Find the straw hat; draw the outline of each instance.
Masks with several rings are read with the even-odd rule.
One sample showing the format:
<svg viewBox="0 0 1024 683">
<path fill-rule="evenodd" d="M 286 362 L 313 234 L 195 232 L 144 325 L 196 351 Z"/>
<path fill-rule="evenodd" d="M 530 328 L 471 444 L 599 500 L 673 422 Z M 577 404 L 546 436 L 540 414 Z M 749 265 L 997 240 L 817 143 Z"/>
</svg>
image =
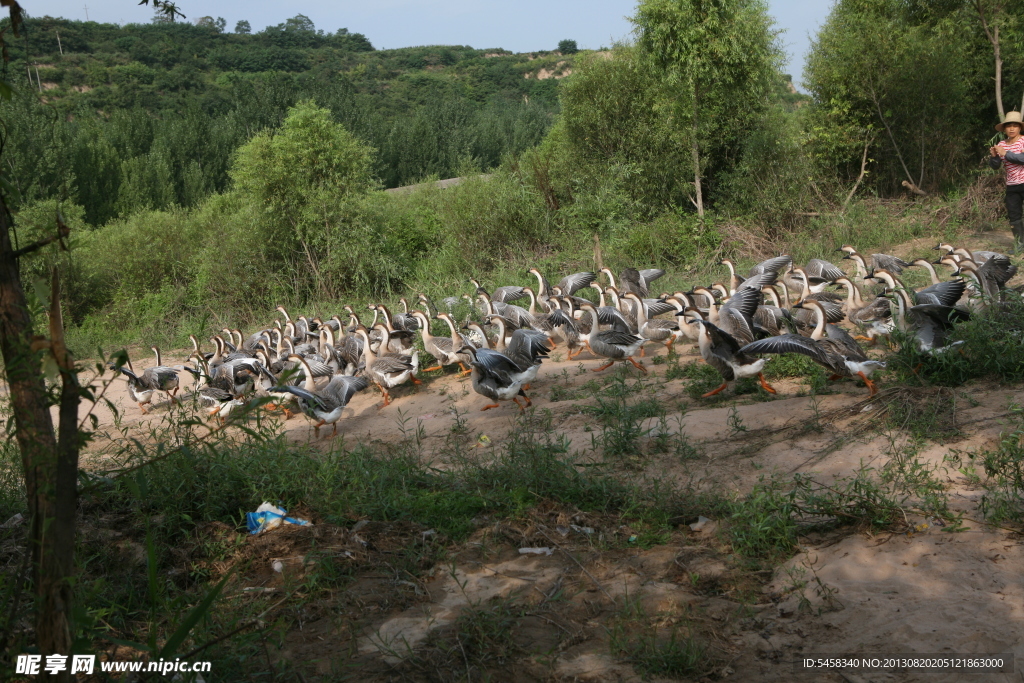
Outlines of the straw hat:
<svg viewBox="0 0 1024 683">
<path fill-rule="evenodd" d="M 1016 111 L 1012 111 L 1007 113 L 1003 122 L 1003 123 L 995 125 L 995 129 L 1000 132 L 1004 132 L 1004 126 L 1008 123 L 1016 123 L 1020 125 L 1024 128 L 1024 121 L 1020 112 Z"/>
</svg>

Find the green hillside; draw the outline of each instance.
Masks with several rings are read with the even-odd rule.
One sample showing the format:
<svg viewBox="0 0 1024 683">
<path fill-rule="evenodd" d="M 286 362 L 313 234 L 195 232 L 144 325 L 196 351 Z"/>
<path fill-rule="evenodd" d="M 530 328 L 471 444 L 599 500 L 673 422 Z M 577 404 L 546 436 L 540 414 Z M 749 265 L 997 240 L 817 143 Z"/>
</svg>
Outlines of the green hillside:
<svg viewBox="0 0 1024 683">
<path fill-rule="evenodd" d="M 557 78 L 536 78 L 544 68 L 553 76 L 571 68 L 573 57 L 555 53 L 513 54 L 501 49 L 481 50 L 463 46 L 429 46 L 380 51 L 361 34 L 342 29 L 328 34 L 300 14 L 282 24 L 251 34 L 224 32 L 222 22 L 134 24 L 123 26 L 49 18 L 27 20 L 23 39 L 10 43 L 10 80 L 22 90 L 3 115 L 16 141 L 9 157 L 19 177 L 32 179 L 21 188 L 23 202 L 55 197 L 71 199 L 85 207 L 87 222 L 96 225 L 137 210 L 194 205 L 209 194 L 225 189 L 230 153 L 257 131 L 278 126 L 290 106 L 309 98 L 330 109 L 335 119 L 377 150 L 374 174 L 384 187 L 405 185 L 431 175 L 450 177 L 465 165 L 485 171 L 497 165 L 505 154 L 517 154 L 539 142 L 558 110 Z"/>
</svg>

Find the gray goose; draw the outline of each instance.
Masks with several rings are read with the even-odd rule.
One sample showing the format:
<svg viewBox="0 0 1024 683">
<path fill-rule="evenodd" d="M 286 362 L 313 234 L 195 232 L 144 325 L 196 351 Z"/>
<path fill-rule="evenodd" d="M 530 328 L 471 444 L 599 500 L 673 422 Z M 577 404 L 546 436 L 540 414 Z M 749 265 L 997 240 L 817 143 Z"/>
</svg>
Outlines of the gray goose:
<svg viewBox="0 0 1024 683">
<path fill-rule="evenodd" d="M 353 395 L 369 386 L 369 380 L 365 377 L 334 375 L 322 389 L 317 389 L 306 361 L 301 356 L 293 355 L 288 359 L 298 363 L 304 370 L 304 387 L 285 385 L 270 388 L 271 392 L 289 393 L 297 397 L 300 406 L 306 415 L 318 421 L 314 424 L 314 434 L 318 439 L 321 426 L 328 424 L 332 425 L 332 437 L 337 435 L 337 424 L 346 406 Z"/>
<path fill-rule="evenodd" d="M 697 320 L 699 325 L 698 346 L 705 361 L 719 372 L 723 379 L 722 385 L 702 396 L 710 397 L 726 389 L 730 381 L 746 377 L 758 377 L 760 385 L 767 391 L 774 394 L 776 390 L 768 384 L 763 375 L 763 370 L 766 360 L 743 352 L 740 346 L 754 341 L 755 335 L 753 316 L 761 300 L 761 291 L 752 289 L 742 289 L 724 303 L 717 313 L 718 325 L 706 320 Z"/>
<path fill-rule="evenodd" d="M 807 356 L 833 373 L 831 378 L 858 376 L 864 381 L 872 396 L 878 391 L 870 377 L 876 370 L 887 366 L 884 362 L 870 359 L 848 333 L 834 325 L 826 325 L 826 313 L 821 301 L 807 300 L 798 305 L 816 312 L 816 327 L 809 337 L 795 334 L 786 334 L 754 341 L 742 347 L 740 353 L 749 355 L 795 353 Z"/>
<path fill-rule="evenodd" d="M 175 396 L 179 387 L 179 378 L 175 368 L 162 365 L 159 349 L 155 345 L 152 349 L 156 356 L 156 365 L 145 369 L 141 374 L 136 374 L 130 360 L 126 357 L 127 367 L 111 364 L 110 368 L 121 372 L 127 379 L 130 397 L 137 403 L 143 414 L 149 414 L 145 406 L 151 404 L 154 392 L 159 391 L 166 392 L 172 401 L 177 402 Z"/>
</svg>

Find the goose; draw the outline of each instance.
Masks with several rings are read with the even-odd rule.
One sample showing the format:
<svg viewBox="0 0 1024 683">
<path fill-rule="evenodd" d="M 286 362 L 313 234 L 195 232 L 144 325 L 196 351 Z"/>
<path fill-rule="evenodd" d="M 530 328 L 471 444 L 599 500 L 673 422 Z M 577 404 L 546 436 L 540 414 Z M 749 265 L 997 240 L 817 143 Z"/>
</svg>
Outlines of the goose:
<svg viewBox="0 0 1024 683">
<path fill-rule="evenodd" d="M 296 396 L 303 411 L 311 418 L 318 421 L 313 425 L 315 437 L 319 438 L 320 428 L 326 424 L 332 425 L 332 436 L 337 436 L 337 424 L 345 408 L 353 395 L 369 386 L 368 377 L 354 377 L 335 374 L 324 387 L 318 390 L 315 385 L 313 375 L 304 358 L 294 354 L 287 359 L 298 363 L 304 372 L 304 387 L 284 385 L 271 388 L 270 392 L 289 393 Z"/>
<path fill-rule="evenodd" d="M 847 290 L 848 297 L 845 306 L 847 319 L 866 334 L 853 337 L 860 341 L 867 341 L 874 345 L 878 336 L 890 336 L 893 325 L 891 301 L 885 296 L 879 296 L 869 303 L 864 302 L 860 288 L 847 277 L 837 278 L 835 283 L 844 286 Z"/>
<path fill-rule="evenodd" d="M 642 363 L 638 363 L 633 357 L 649 339 L 631 333 L 612 330 L 602 332 L 591 333 L 586 342 L 586 346 L 593 355 L 609 360 L 606 364 L 591 370 L 595 372 L 602 371 L 613 365 L 617 361 L 628 361 L 635 367 L 647 375 L 647 369 Z"/>
<path fill-rule="evenodd" d="M 162 391 L 168 394 L 172 401 L 177 402 L 175 395 L 179 387 L 179 379 L 176 369 L 161 365 L 159 351 L 156 347 L 152 347 L 156 355 L 157 365 L 146 369 L 140 374 L 136 374 L 130 360 L 126 357 L 127 367 L 110 364 L 111 369 L 119 371 L 127 377 L 130 398 L 137 403 L 143 414 L 149 414 L 145 406 L 152 404 L 153 394 L 157 391 Z"/>
<path fill-rule="evenodd" d="M 823 292 L 825 288 L 836 279 L 847 274 L 830 262 L 819 259 L 811 259 L 801 268 L 792 268 L 781 278 L 791 289 L 805 288 L 811 293 L 818 293 Z"/>
<path fill-rule="evenodd" d="M 523 287 L 517 286 L 502 286 L 494 289 L 489 295 L 492 301 L 507 303 L 523 299 L 526 295 Z M 472 283 L 476 288 L 476 293 L 489 293 L 482 286 L 478 280 L 471 278 L 468 282 Z"/>
<path fill-rule="evenodd" d="M 977 289 L 982 296 L 982 300 L 975 308 L 981 308 L 1001 300 L 1002 291 L 1007 283 L 1017 273 L 1017 266 L 1011 264 L 1008 257 L 997 255 L 989 258 L 979 265 L 972 259 L 964 259 L 959 262 L 959 269 L 953 275 L 966 274 L 975 280 Z M 945 301 L 939 301 L 929 303 L 942 303 L 948 305 L 952 305 Z M 921 301 L 919 292 L 918 303 L 926 303 Z"/>
<path fill-rule="evenodd" d="M 416 385 L 421 383 L 414 375 L 418 364 L 418 351 L 414 351 L 411 358 L 393 354 L 389 354 L 378 357 L 371 347 L 367 330 L 361 327 L 354 332 L 363 338 L 363 350 L 365 366 L 363 372 L 364 376 L 371 382 L 375 384 L 382 393 L 384 400 L 382 407 L 388 406 L 391 401 L 389 390 L 411 380 Z"/>
<path fill-rule="evenodd" d="M 761 288 L 774 283 L 778 276 L 778 270 L 792 262 L 790 256 L 781 256 L 761 262 L 754 267 L 746 279 L 742 278 L 737 275 L 735 263 L 730 259 L 722 259 L 719 264 L 726 265 L 729 271 L 729 284 L 726 290 L 729 296 L 742 288 Z"/>
<path fill-rule="evenodd" d="M 570 296 L 580 289 L 589 285 L 597 279 L 597 274 L 590 272 L 579 272 L 563 277 L 559 282 L 557 286 L 562 295 Z M 530 268 L 528 272 L 536 277 L 538 281 L 537 297 L 543 301 L 555 293 L 551 286 L 537 268 Z"/>
<path fill-rule="evenodd" d="M 966 258 L 970 259 L 979 265 L 993 257 L 998 257 L 1007 258 L 1006 255 L 991 251 L 981 250 L 973 252 L 964 248 L 958 248 L 950 244 L 941 242 L 931 249 L 946 252 L 947 255 L 955 255 L 962 258 Z"/>
<path fill-rule="evenodd" d="M 648 319 L 646 306 L 636 294 L 631 292 L 626 294 L 625 298 L 632 300 L 637 314 L 637 334 L 649 340 L 664 343 L 667 349 L 672 350 L 675 343 L 685 335 L 680 329 L 679 323 L 674 320 L 654 319 Z M 640 355 L 644 356 L 644 347 L 640 348 Z"/>
<path fill-rule="evenodd" d="M 776 390 L 768 384 L 763 375 L 763 368 L 767 359 L 753 357 L 741 352 L 741 346 L 754 341 L 755 335 L 753 316 L 761 299 L 761 292 L 752 288 L 739 291 L 717 310 L 718 325 L 708 320 L 699 320 L 698 347 L 704 360 L 718 371 L 723 379 L 722 385 L 702 396 L 706 398 L 717 394 L 726 389 L 731 380 L 757 376 L 760 384 L 767 392 L 775 394 Z"/>
<path fill-rule="evenodd" d="M 526 390 L 530 390 L 530 385 L 536 377 L 543 359 L 547 358 L 549 341 L 546 335 L 538 331 L 521 329 L 513 332 L 502 353 L 522 369 L 515 379 L 521 380 L 522 388 Z M 494 316 L 500 325 L 501 321 L 500 316 Z"/>
<path fill-rule="evenodd" d="M 459 355 L 472 367 L 472 385 L 475 392 L 494 402 L 484 406 L 481 411 L 499 407 L 499 401 L 512 400 L 522 411 L 532 403 L 523 388 L 524 382 L 521 377 L 523 370 L 516 362 L 500 352 L 466 345 L 459 350 Z M 519 404 L 518 396 L 524 397 L 525 404 Z"/>
<path fill-rule="evenodd" d="M 955 307 L 929 303 L 907 307 L 907 298 L 897 296 L 897 324 L 901 330 L 910 335 L 920 351 L 932 355 L 943 353 L 964 343 L 960 341 L 949 343 L 948 338 L 949 332 L 954 328 L 956 323 L 969 320 L 972 315 L 969 311 Z"/>
<path fill-rule="evenodd" d="M 181 396 L 182 401 L 195 401 L 211 415 L 218 413 L 223 403 L 234 399 L 229 391 L 217 386 L 210 385 L 208 373 L 205 369 L 205 361 L 200 354 L 193 354 L 188 358 L 196 363 L 195 369 L 187 364 L 182 367 L 195 378 L 195 384 L 192 391 Z"/>
<path fill-rule="evenodd" d="M 418 329 L 418 321 L 411 315 L 408 301 L 404 296 L 398 300 L 402 307 L 402 313 L 395 314 L 392 321 L 395 329 L 400 330 L 414 331 Z"/>
<path fill-rule="evenodd" d="M 807 300 L 797 305 L 813 310 L 816 315 L 815 329 L 809 337 L 793 334 L 786 334 L 755 341 L 742 347 L 739 352 L 746 355 L 795 353 L 807 356 L 820 365 L 832 372 L 832 380 L 841 377 L 858 376 L 864 381 L 872 397 L 878 390 L 870 377 L 876 370 L 886 367 L 885 362 L 870 359 L 848 333 L 834 325 L 826 325 L 826 313 L 821 301 Z"/>
<path fill-rule="evenodd" d="M 411 313 L 417 318 L 425 351 L 436 360 L 436 365 L 423 370 L 423 372 L 430 372 L 441 369 L 445 366 L 458 363 L 462 372 L 467 375 L 471 371 L 458 356 L 452 337 L 436 337 L 430 331 L 430 325 L 425 313 L 417 310 Z M 440 312 L 437 316 L 448 315 Z"/>
<path fill-rule="evenodd" d="M 898 275 L 905 269 L 915 264 L 909 263 L 895 256 L 877 253 L 871 255 L 871 266 L 869 270 L 865 258 L 851 245 L 845 244 L 836 251 L 847 254 L 842 258 L 854 261 L 857 271 L 857 278 L 864 279 L 872 270 L 883 269 Z"/>
</svg>

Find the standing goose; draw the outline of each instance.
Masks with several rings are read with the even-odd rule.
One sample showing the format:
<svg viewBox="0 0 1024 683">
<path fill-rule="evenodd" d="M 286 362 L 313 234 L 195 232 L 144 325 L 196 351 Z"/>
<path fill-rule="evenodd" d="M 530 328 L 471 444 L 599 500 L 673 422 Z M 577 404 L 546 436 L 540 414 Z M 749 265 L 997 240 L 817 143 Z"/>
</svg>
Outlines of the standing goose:
<svg viewBox="0 0 1024 683">
<path fill-rule="evenodd" d="M 314 435 L 319 438 L 320 427 L 326 424 L 332 425 L 332 437 L 337 435 L 337 423 L 353 394 L 369 387 L 369 380 L 365 377 L 357 377 L 334 375 L 324 387 L 317 390 L 310 370 L 304 358 L 293 354 L 289 359 L 299 364 L 303 369 L 305 378 L 303 387 L 284 385 L 271 388 L 271 392 L 289 393 L 297 397 L 301 408 L 310 418 L 317 420 L 314 426 Z"/>
<path fill-rule="evenodd" d="M 826 326 L 826 313 L 821 301 L 807 300 L 798 305 L 808 308 L 816 313 L 816 326 L 810 337 L 792 334 L 781 335 L 756 341 L 746 345 L 740 349 L 740 353 L 750 355 L 767 354 L 797 353 L 807 356 L 820 365 L 832 372 L 832 378 L 858 376 L 864 381 L 872 397 L 878 390 L 870 378 L 875 371 L 886 366 L 885 362 L 869 359 L 853 338 L 843 330 L 833 325 Z"/>
<path fill-rule="evenodd" d="M 865 259 L 852 245 L 846 244 L 836 251 L 847 254 L 842 258 L 854 261 L 857 271 L 857 277 L 863 280 L 872 270 L 884 269 L 898 275 L 906 268 L 916 264 L 907 262 L 895 256 L 878 253 L 871 255 L 870 269 Z"/>
</svg>

